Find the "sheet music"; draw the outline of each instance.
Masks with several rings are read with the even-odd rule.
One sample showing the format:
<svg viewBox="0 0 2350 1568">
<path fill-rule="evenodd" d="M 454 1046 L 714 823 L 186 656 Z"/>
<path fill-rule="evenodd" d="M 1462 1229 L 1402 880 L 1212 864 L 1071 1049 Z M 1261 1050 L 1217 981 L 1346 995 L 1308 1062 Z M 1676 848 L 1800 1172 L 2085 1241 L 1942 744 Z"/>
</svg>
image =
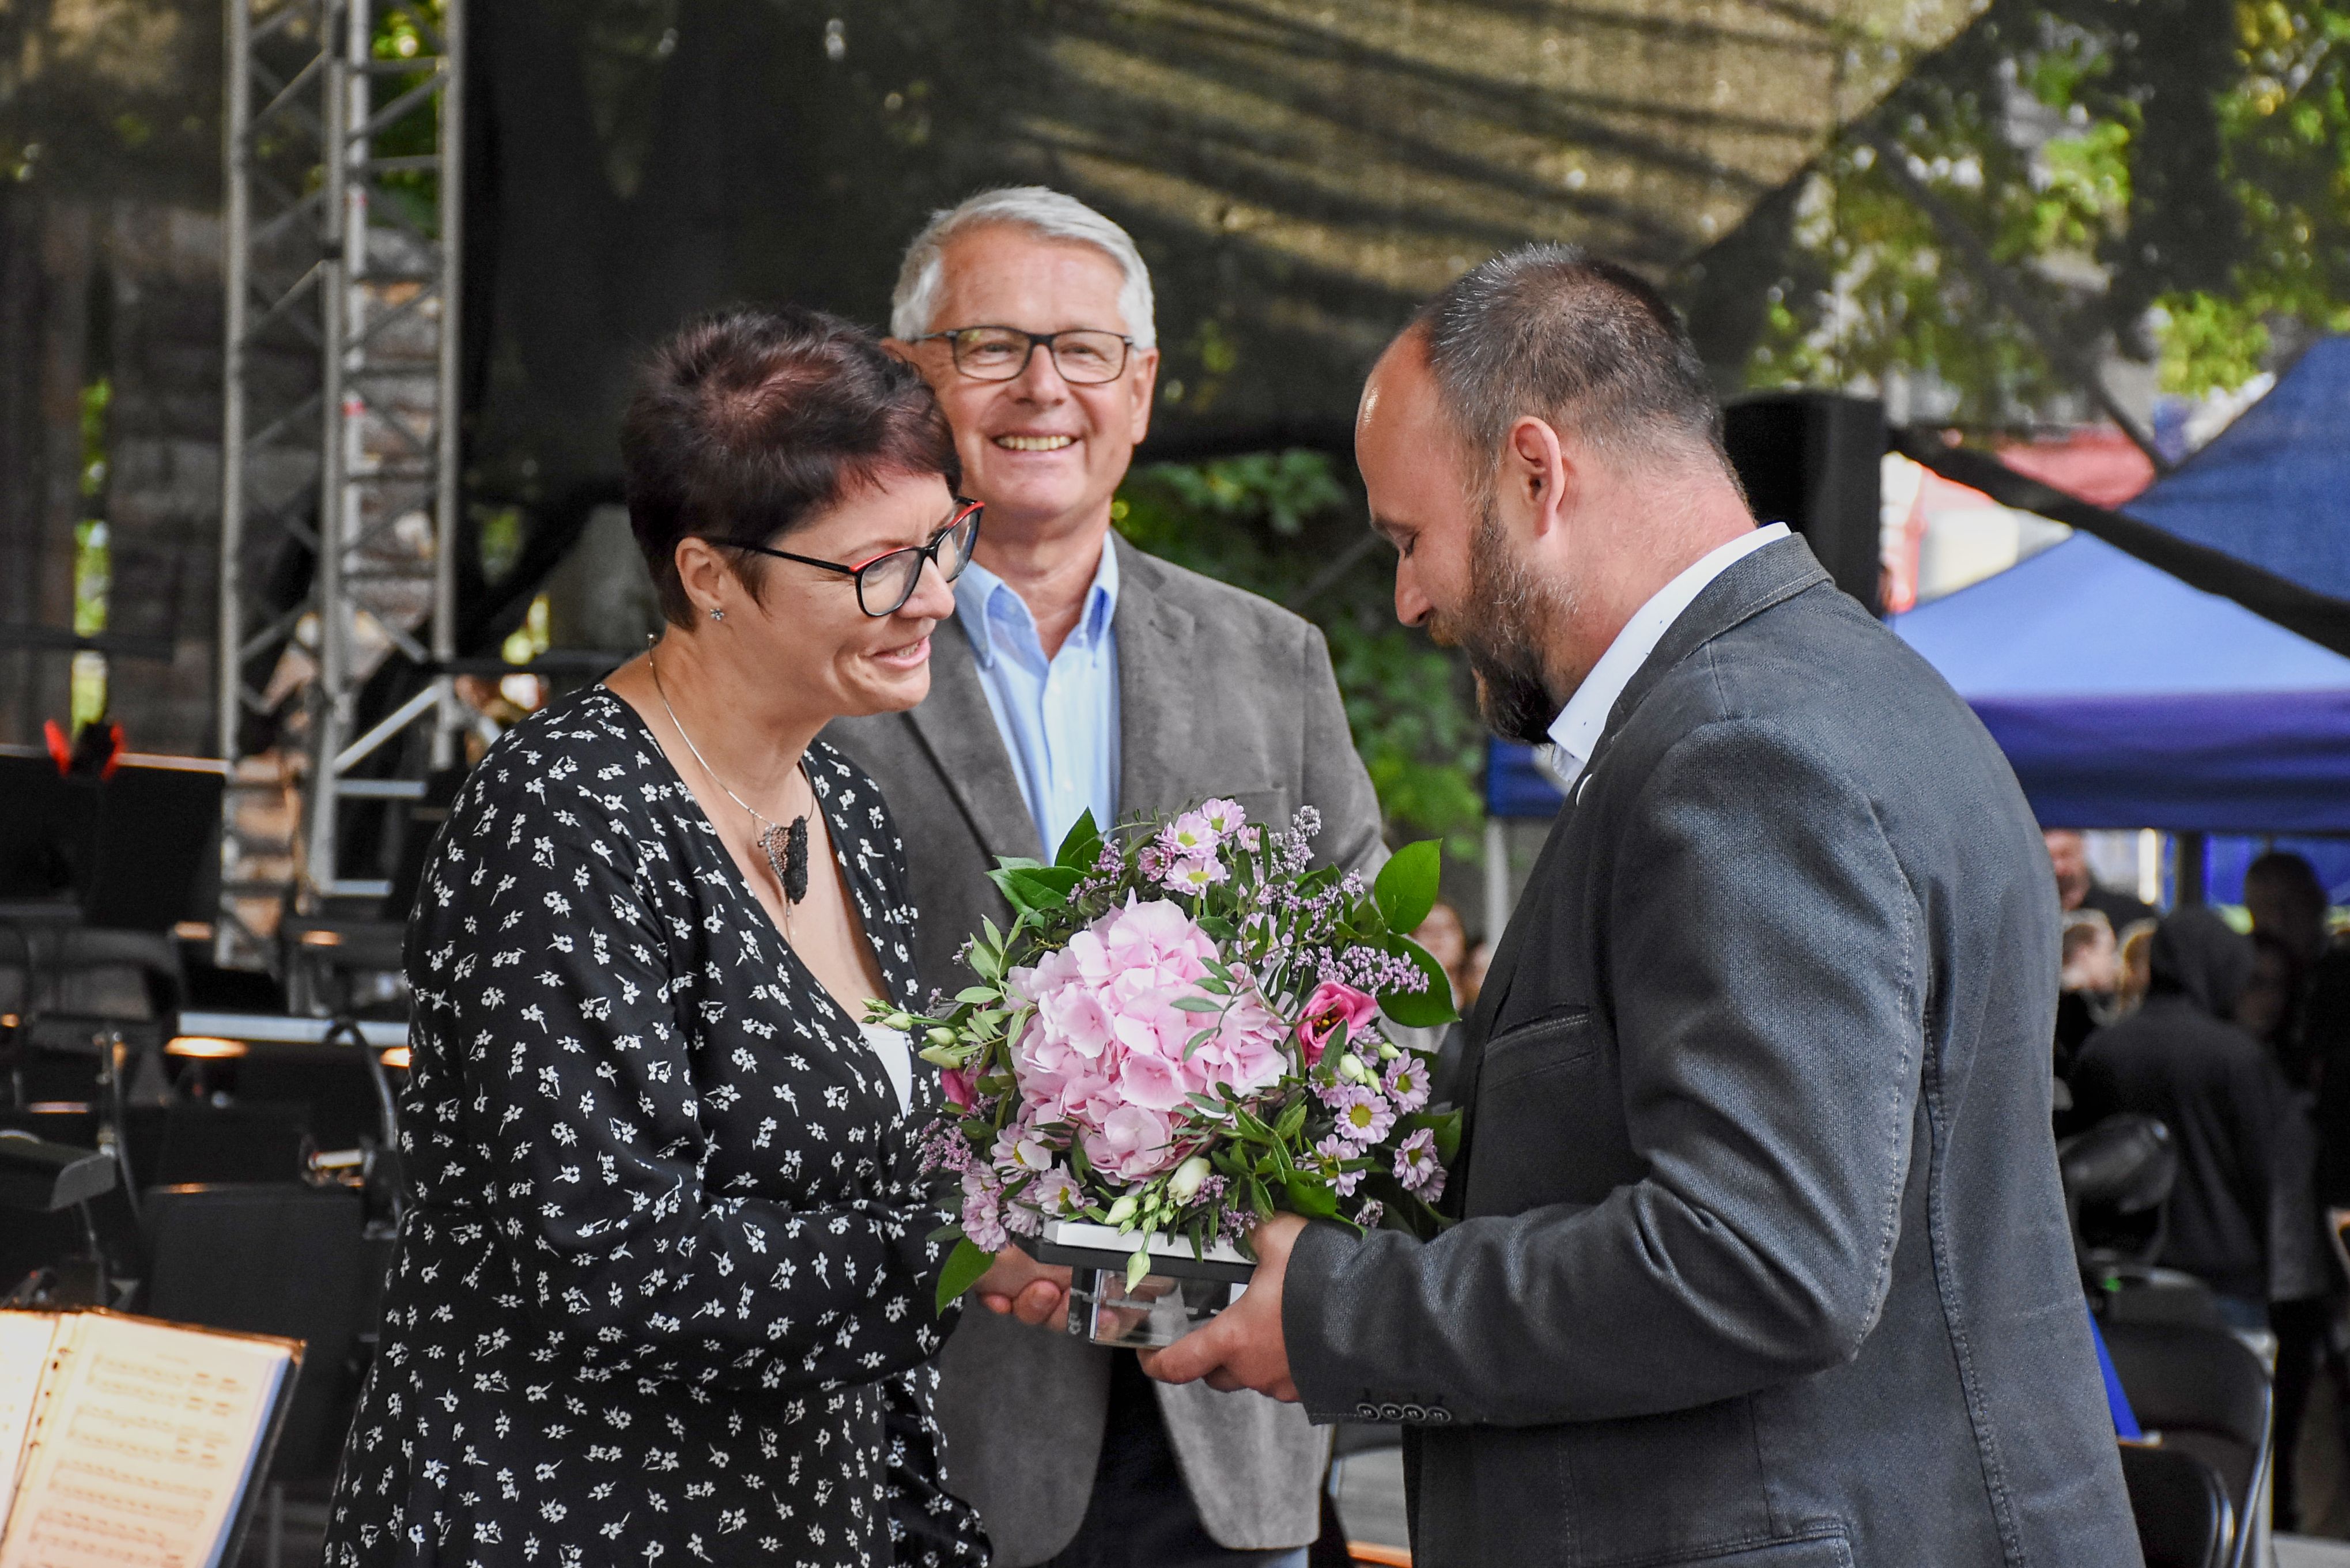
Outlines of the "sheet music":
<svg viewBox="0 0 2350 1568">
<path fill-rule="evenodd" d="M 54 1389 L 47 1397 L 0 1549 L 0 1568 L 217 1568 L 228 1531 L 293 1359 L 286 1343 L 197 1332 L 111 1314 L 86 1314 L 70 1318 L 59 1334 L 64 1349 Z"/>
<path fill-rule="evenodd" d="M 42 1378 L 47 1366 L 58 1319 L 53 1314 L 17 1311 L 0 1311 L 0 1522 L 5 1521 L 20 1468 Z"/>
</svg>

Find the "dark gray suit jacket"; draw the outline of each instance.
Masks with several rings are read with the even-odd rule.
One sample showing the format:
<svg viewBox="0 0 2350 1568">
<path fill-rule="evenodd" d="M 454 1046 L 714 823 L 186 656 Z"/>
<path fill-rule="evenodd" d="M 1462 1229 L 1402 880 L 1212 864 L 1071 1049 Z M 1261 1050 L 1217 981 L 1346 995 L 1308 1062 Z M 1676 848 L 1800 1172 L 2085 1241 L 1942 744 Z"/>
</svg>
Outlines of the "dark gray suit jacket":
<svg viewBox="0 0 2350 1568">
<path fill-rule="evenodd" d="M 1405 1420 L 1417 1562 L 1426 1568 L 1511 1563 L 1783 1567 L 2136 1564 L 2139 1557 L 2062 1210 L 2049 1127 L 2058 910 L 2039 834 L 2007 764 L 1971 712 L 1925 663 L 1833 587 L 1801 539 L 1762 547 L 1707 587 L 1627 686 L 1538 862 L 1471 1021 L 1470 1121 L 1453 1194 L 1464 1221 L 1431 1243 L 1315 1224 L 1301 1238 L 1285 1279 L 1284 1322 L 1295 1381 L 1317 1416 Z"/>
<path fill-rule="evenodd" d="M 1383 855 L 1377 797 L 1352 742 L 1323 637 L 1314 626 L 1266 601 L 1114 542 L 1118 552 L 1119 815 L 1169 812 L 1219 794 L 1238 799 L 1254 821 L 1278 824 L 1309 803 L 1324 816 L 1318 859 L 1360 868 Z M 910 712 L 836 722 L 825 732 L 879 782 L 906 845 L 917 925 L 917 967 L 924 983 L 951 992 L 968 981 L 956 953 L 985 916 L 1008 926 L 1010 910 L 985 875 L 998 855 L 1044 855 L 958 618 L 933 633 L 931 694 Z M 941 1357 L 939 1404 L 952 1490 L 979 1507 L 994 1545 L 996 1568 L 1019 1568 L 1046 1560 L 1075 1537 L 1091 1493 L 1105 1420 L 1112 1351 L 982 1311 L 965 1311 Z M 1299 1546 L 1314 1539 L 1328 1440 L 1300 1410 L 1246 1392 L 1224 1395 L 1197 1385 L 1156 1390 L 1172 1443 L 1204 1528 L 1222 1545 L 1241 1550 Z"/>
</svg>

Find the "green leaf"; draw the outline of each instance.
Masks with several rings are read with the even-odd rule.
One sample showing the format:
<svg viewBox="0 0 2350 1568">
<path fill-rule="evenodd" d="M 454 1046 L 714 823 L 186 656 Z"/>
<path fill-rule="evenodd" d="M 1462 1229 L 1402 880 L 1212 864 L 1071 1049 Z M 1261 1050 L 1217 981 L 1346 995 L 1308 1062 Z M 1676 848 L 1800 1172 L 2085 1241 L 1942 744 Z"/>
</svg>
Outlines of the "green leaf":
<svg viewBox="0 0 2350 1568">
<path fill-rule="evenodd" d="M 1441 854 L 1439 841 L 1424 840 L 1399 848 L 1383 866 L 1374 884 L 1373 898 L 1394 935 L 1406 937 L 1426 920 L 1437 898 L 1440 883 Z"/>
<path fill-rule="evenodd" d="M 1001 993 L 996 988 L 985 986 L 973 986 L 965 988 L 957 993 L 954 1000 L 957 1003 L 984 1006 L 997 1001 Z"/>
<path fill-rule="evenodd" d="M 1449 1023 L 1460 1015 L 1453 1002 L 1450 979 L 1432 955 L 1407 938 L 1397 937 L 1388 943 L 1387 950 L 1411 962 L 1428 980 L 1427 989 L 1418 992 L 1396 990 L 1384 992 L 1378 998 L 1383 1013 L 1397 1024 L 1419 1029 Z"/>
<path fill-rule="evenodd" d="M 947 1261 L 939 1281 L 936 1298 L 937 1311 L 941 1316 L 985 1273 L 993 1262 L 993 1255 L 983 1251 L 966 1238 L 961 1241 Z"/>
<path fill-rule="evenodd" d="M 1080 816 L 1065 836 L 1055 856 L 1055 866 L 1077 870 L 1081 876 L 1091 869 L 1097 857 L 1102 836 L 1093 814 L 1088 808 Z"/>
<path fill-rule="evenodd" d="M 1187 996 L 1176 999 L 1172 1004 L 1176 1009 L 1191 1012 L 1220 1012 L 1223 1011 L 1223 1004 L 1205 997 Z"/>
<path fill-rule="evenodd" d="M 1284 1111 L 1275 1125 L 1275 1135 L 1285 1142 L 1293 1140 L 1302 1127 L 1308 1111 L 1308 1104 L 1302 1098 Z"/>
<path fill-rule="evenodd" d="M 1336 1194 L 1327 1184 L 1316 1179 L 1301 1175 L 1291 1175 L 1284 1185 L 1292 1210 L 1308 1218 L 1335 1219 L 1337 1211 Z"/>
<path fill-rule="evenodd" d="M 1066 889 L 1055 887 L 1046 877 L 1052 868 L 1040 869 L 1012 868 L 989 872 L 990 877 L 1016 910 L 1024 915 L 1037 915 L 1066 906 Z"/>
<path fill-rule="evenodd" d="M 997 858 L 997 867 L 1005 870 L 1036 869 L 1042 867 L 1044 863 L 1032 858 L 1021 857 L 1001 857 Z"/>
</svg>

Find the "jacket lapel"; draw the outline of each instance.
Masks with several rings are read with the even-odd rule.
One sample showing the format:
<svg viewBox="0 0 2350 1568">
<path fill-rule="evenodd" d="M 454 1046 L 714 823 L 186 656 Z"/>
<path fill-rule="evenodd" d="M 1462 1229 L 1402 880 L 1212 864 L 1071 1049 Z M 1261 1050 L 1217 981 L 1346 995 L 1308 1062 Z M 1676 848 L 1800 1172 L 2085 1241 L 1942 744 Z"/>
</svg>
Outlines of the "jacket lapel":
<svg viewBox="0 0 2350 1568">
<path fill-rule="evenodd" d="M 907 715 L 989 857 L 1038 857 L 1044 852 L 979 675 L 973 652 L 959 616 L 941 621 L 932 633 L 931 687 L 926 699 Z"/>
<path fill-rule="evenodd" d="M 1213 728 L 1200 722 L 1198 688 L 1188 673 L 1185 661 L 1196 631 L 1196 618 L 1160 591 L 1160 574 L 1155 560 L 1112 535 L 1109 546 L 1118 550 L 1120 586 L 1115 619 L 1119 707 L 1118 817 L 1167 811 L 1188 805 L 1204 748 L 1213 746 Z"/>
<path fill-rule="evenodd" d="M 1771 607 L 1830 578 L 1799 534 L 1764 545 L 1732 565 L 1706 587 L 1665 634 L 1618 696 L 1582 777 L 1595 774 L 1610 743 L 1648 692 L 1677 664 L 1707 643 Z"/>
<path fill-rule="evenodd" d="M 1670 627 L 1620 695 L 1577 785 L 1596 774 L 1613 741 L 1644 698 L 1671 668 L 1709 642 L 1757 614 L 1828 578 L 1801 535 L 1767 545 L 1736 563 L 1709 585 Z M 1532 920 L 1513 917 L 1493 956 L 1488 980 L 1470 1017 L 1461 1104 L 1465 1115 L 1458 1165 L 1467 1170 L 1484 1049 L 1507 999 Z M 1531 872 L 1519 909 L 1550 893 L 1547 884 L 1579 792 L 1562 809 Z"/>
</svg>

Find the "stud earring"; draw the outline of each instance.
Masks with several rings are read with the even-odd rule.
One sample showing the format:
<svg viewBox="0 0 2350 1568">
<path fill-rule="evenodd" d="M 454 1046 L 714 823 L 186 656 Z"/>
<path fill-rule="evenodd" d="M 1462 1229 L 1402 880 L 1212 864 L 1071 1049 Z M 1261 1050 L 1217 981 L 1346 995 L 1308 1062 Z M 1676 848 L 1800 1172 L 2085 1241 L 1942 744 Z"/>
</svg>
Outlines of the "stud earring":
<svg viewBox="0 0 2350 1568">
<path fill-rule="evenodd" d="M 709 618 L 715 623 L 724 620 L 725 612 L 723 608 L 713 607 L 709 612 Z"/>
</svg>

